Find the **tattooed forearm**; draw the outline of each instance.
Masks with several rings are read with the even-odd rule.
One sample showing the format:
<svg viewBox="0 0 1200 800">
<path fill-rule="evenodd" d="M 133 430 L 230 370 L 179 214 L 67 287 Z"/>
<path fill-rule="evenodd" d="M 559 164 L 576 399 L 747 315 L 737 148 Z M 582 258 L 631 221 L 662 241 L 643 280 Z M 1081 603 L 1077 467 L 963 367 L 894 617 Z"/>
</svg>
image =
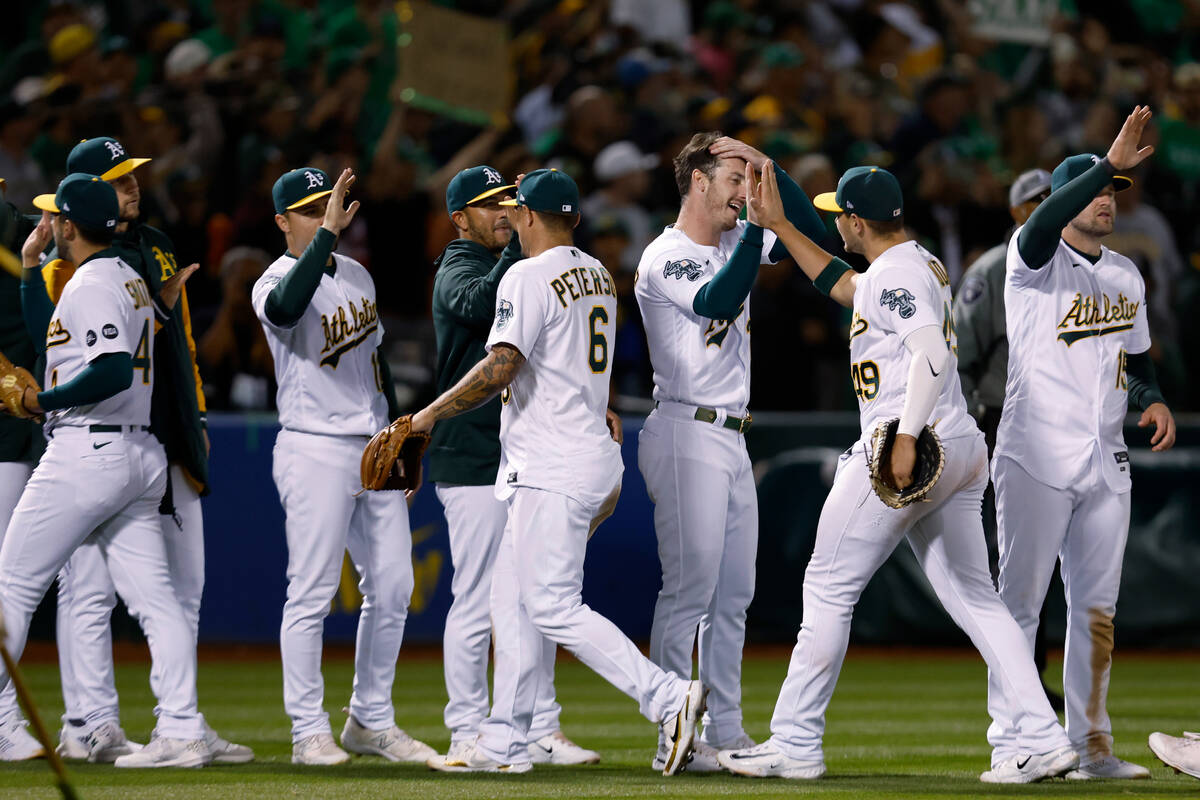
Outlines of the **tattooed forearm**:
<svg viewBox="0 0 1200 800">
<path fill-rule="evenodd" d="M 434 422 L 451 417 L 481 406 L 509 385 L 526 358 L 515 348 L 502 343 L 494 346 L 488 355 L 478 363 L 453 387 L 445 392 L 429 406 L 428 411 Z"/>
</svg>

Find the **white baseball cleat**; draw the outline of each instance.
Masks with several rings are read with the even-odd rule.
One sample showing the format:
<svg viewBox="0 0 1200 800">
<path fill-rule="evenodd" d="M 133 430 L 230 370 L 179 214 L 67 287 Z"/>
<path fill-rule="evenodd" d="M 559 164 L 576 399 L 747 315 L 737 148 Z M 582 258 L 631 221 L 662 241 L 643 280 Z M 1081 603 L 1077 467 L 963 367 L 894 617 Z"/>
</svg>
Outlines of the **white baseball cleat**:
<svg viewBox="0 0 1200 800">
<path fill-rule="evenodd" d="M 206 723 L 206 730 L 205 743 L 212 754 L 212 764 L 245 764 L 254 760 L 254 752 L 250 747 L 233 743 L 219 736 L 213 728 Z"/>
<path fill-rule="evenodd" d="M 1110 755 L 1086 764 L 1081 763 L 1077 768 L 1066 773 L 1065 778 L 1069 780 L 1114 779 L 1147 779 L 1151 776 L 1149 770 L 1139 765 L 1125 761 L 1113 755 Z"/>
<path fill-rule="evenodd" d="M 351 714 L 347 719 L 340 737 L 341 744 L 347 751 L 362 755 L 379 755 L 392 762 L 424 764 L 430 758 L 438 756 L 436 750 L 428 745 L 414 738 L 395 725 L 379 730 L 371 730 L 360 725 Z"/>
<path fill-rule="evenodd" d="M 594 764 L 600 761 L 600 754 L 594 751 L 583 748 L 570 740 L 562 731 L 558 730 L 531 743 L 527 746 L 531 762 L 535 764 L 568 765 Z"/>
<path fill-rule="evenodd" d="M 57 750 L 62 757 L 79 760 L 86 760 L 91 763 L 113 763 L 118 757 L 141 751 L 144 746 L 128 740 L 125 733 L 116 721 L 106 721 L 87 731 L 77 727 L 65 725 L 60 733 L 60 744 Z"/>
<path fill-rule="evenodd" d="M 1068 745 L 1044 754 L 1033 754 L 1023 753 L 1014 756 L 980 775 L 980 781 L 987 783 L 1030 783 L 1064 775 L 1077 767 L 1079 762 L 1078 755 L 1072 747 Z"/>
<path fill-rule="evenodd" d="M 662 724 L 662 732 L 665 737 L 668 748 L 662 771 L 663 776 L 672 776 L 684 769 L 692 752 L 696 726 L 705 706 L 707 692 L 699 680 L 689 681 L 682 705 L 678 712 Z"/>
<path fill-rule="evenodd" d="M 163 737 L 156 737 L 138 751 L 119 756 L 113 762 L 114 766 L 120 768 L 198 767 L 203 767 L 212 762 L 212 754 L 208 749 L 203 739 L 186 740 Z"/>
<path fill-rule="evenodd" d="M 792 758 L 781 752 L 770 739 L 758 745 L 742 749 L 723 750 L 718 753 L 719 765 L 735 774 L 750 777 L 775 777 L 812 780 L 822 777 L 827 770 L 822 760 L 803 760 Z"/>
<path fill-rule="evenodd" d="M 45 757 L 46 753 L 42 745 L 28 732 L 25 720 L 19 718 L 0 728 L 0 761 L 22 761 Z"/>
<path fill-rule="evenodd" d="M 445 772 L 482 772 L 516 774 L 529 772 L 532 768 L 532 763 L 528 761 L 509 763 L 498 762 L 479 752 L 474 742 L 466 742 L 466 747 L 452 748 L 452 752 L 445 755 L 434 755 L 426 760 L 426 765 L 433 770 Z"/>
<path fill-rule="evenodd" d="M 80 761 L 87 760 L 89 753 L 89 747 L 87 743 L 87 733 L 85 727 L 68 724 L 63 725 L 60 731 L 59 743 L 55 750 L 61 758 L 67 760 Z"/>
<path fill-rule="evenodd" d="M 326 732 L 312 735 L 301 740 L 293 743 L 292 764 L 324 766 L 346 763 L 350 760 L 350 756 L 335 743 L 331 733 Z"/>
<path fill-rule="evenodd" d="M 1175 737 L 1159 732 L 1151 733 L 1148 739 L 1148 746 L 1158 759 L 1176 771 L 1200 779 L 1200 733 L 1185 732 L 1183 737 Z"/>
</svg>

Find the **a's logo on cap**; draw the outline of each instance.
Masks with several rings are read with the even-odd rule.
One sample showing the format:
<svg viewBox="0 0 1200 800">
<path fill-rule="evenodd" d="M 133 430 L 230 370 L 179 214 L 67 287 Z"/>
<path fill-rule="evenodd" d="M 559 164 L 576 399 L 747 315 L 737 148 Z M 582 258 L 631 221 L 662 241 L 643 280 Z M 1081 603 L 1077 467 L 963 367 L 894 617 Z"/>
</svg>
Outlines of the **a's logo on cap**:
<svg viewBox="0 0 1200 800">
<path fill-rule="evenodd" d="M 110 151 L 112 159 L 116 160 L 125 155 L 125 151 L 120 144 L 114 141 L 106 141 L 104 144 L 106 148 Z"/>
<path fill-rule="evenodd" d="M 307 188 L 310 189 L 322 186 L 324 182 L 323 177 L 319 174 L 306 170 L 304 175 L 308 182 Z"/>
<path fill-rule="evenodd" d="M 503 183 L 502 176 L 496 171 L 488 167 L 484 167 L 483 171 L 486 179 L 485 186 L 495 184 L 499 185 Z"/>
</svg>

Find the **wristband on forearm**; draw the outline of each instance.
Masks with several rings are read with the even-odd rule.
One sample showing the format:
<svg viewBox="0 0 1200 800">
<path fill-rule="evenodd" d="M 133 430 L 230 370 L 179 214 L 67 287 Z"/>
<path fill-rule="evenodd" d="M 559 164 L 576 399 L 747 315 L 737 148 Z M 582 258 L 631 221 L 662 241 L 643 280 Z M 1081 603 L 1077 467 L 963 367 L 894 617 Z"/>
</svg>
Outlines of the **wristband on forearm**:
<svg viewBox="0 0 1200 800">
<path fill-rule="evenodd" d="M 813 282 L 817 290 L 828 296 L 841 278 L 847 272 L 852 271 L 850 265 L 838 257 L 834 257 Z"/>
</svg>

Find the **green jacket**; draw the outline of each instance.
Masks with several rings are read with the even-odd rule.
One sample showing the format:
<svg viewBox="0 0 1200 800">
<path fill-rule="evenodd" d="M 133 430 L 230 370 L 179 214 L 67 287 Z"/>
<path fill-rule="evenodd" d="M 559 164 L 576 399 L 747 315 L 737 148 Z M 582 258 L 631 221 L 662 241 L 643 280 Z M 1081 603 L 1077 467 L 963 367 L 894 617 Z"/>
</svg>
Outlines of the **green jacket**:
<svg viewBox="0 0 1200 800">
<path fill-rule="evenodd" d="M 507 269 L 522 258 L 519 242 L 515 234 L 499 260 L 481 244 L 465 239 L 452 240 L 435 262 L 432 312 L 437 342 L 437 387 L 439 394 L 452 387 L 486 355 L 485 345 L 494 317 L 497 288 Z M 500 399 L 496 397 L 479 408 L 439 423 L 434 427 L 430 451 L 430 481 L 468 485 L 489 485 L 495 481 L 500 459 Z"/>
<path fill-rule="evenodd" d="M 151 427 L 164 446 L 169 462 L 182 465 L 202 495 L 208 493 L 208 459 L 205 446 L 206 406 L 195 356 L 186 291 L 184 291 L 166 321 L 156 330 L 154 361 L 155 380 L 151 411 Z M 112 245 L 114 251 L 146 280 L 153 295 L 157 297 L 164 281 L 178 271 L 173 245 L 166 233 L 134 221 L 125 232 L 118 234 Z M 51 250 L 45 263 L 55 269 L 56 251 Z"/>
<path fill-rule="evenodd" d="M 20 299 L 20 279 L 5 270 L 0 270 L 0 349 L 14 365 L 28 369 L 37 377 L 35 366 L 38 354 L 25 326 Z M 0 462 L 37 462 L 45 446 L 40 424 L 6 415 L 0 415 Z M 10 203 L 0 204 L 0 246 L 14 254 L 19 264 L 21 245 L 35 226 Z"/>
</svg>

